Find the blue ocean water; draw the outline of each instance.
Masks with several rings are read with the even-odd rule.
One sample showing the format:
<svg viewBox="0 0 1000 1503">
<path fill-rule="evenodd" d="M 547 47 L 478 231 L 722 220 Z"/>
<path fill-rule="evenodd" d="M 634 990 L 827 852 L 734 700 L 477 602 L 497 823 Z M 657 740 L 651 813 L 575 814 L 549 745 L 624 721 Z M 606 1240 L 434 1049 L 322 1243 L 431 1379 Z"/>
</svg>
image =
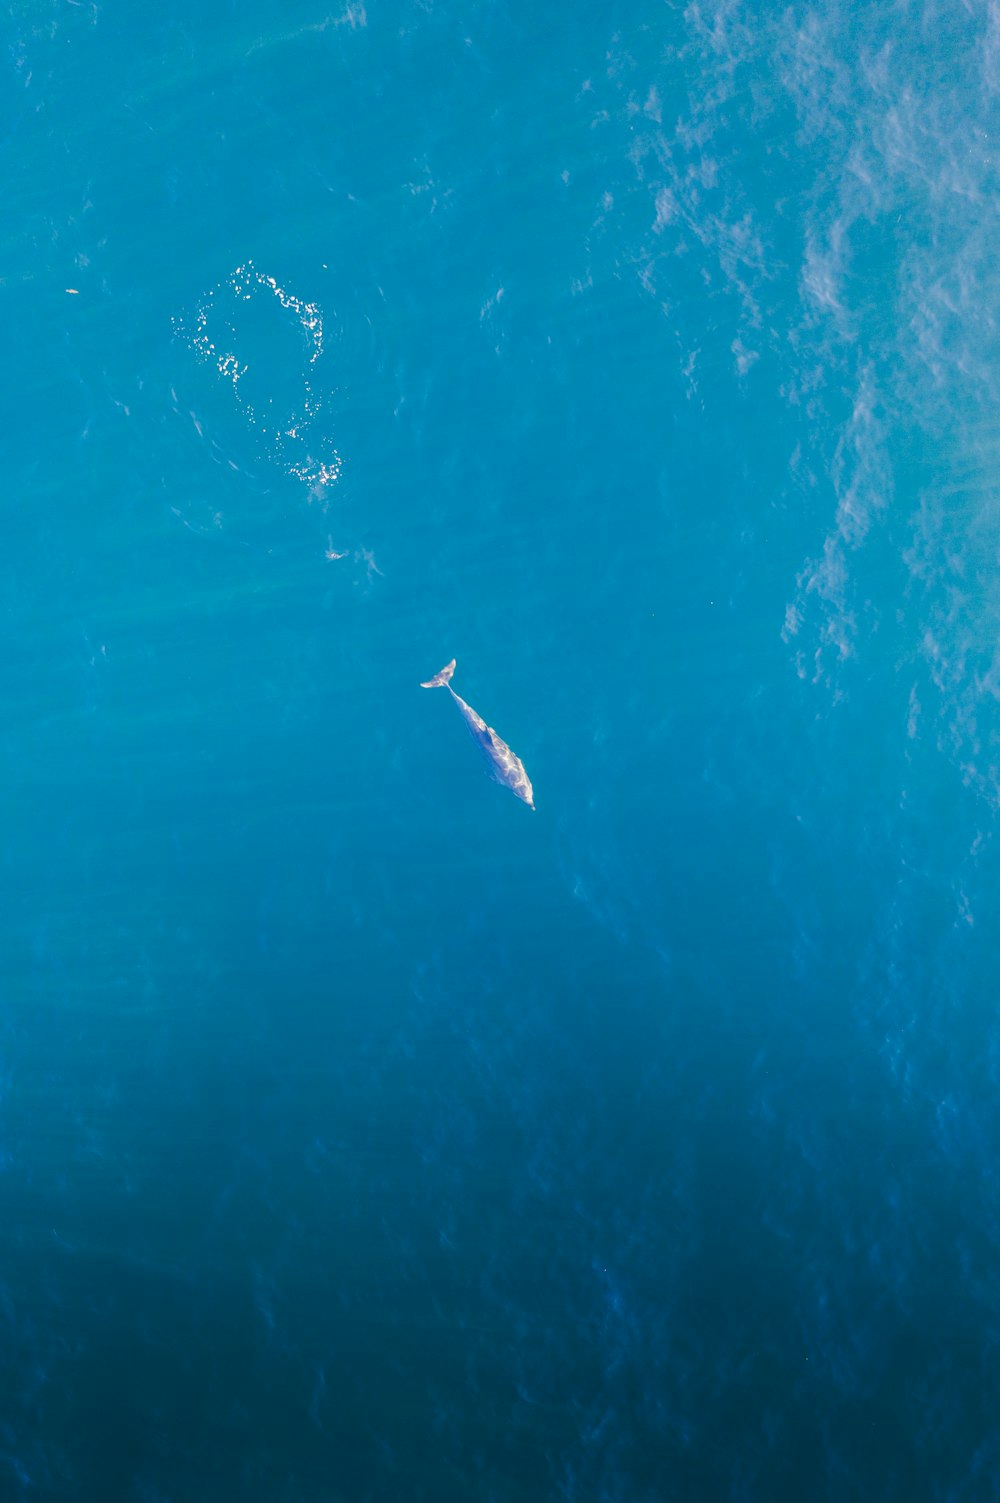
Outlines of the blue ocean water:
<svg viewBox="0 0 1000 1503">
<path fill-rule="evenodd" d="M 1000 689 L 997 484 L 1000 11 L 992 0 L 766 5 L 731 0 L 552 7 L 422 0 L 127 6 L 112 0 L 39 0 L 3 18 L 3 660 L 0 1012 L 0 1500 L 283 1503 L 982 1500 L 1000 1498 L 997 921 Z M 489 780 L 451 703 L 417 686 L 454 655 L 456 688 L 523 759 L 538 813 Z"/>
</svg>

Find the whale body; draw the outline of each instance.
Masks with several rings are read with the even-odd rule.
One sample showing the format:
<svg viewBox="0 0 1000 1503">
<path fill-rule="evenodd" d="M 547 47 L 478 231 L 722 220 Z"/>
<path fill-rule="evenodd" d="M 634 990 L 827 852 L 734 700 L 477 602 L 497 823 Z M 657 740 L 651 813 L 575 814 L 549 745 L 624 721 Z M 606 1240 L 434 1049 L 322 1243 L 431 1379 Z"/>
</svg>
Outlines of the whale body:
<svg viewBox="0 0 1000 1503">
<path fill-rule="evenodd" d="M 453 659 L 431 679 L 421 683 L 420 687 L 429 688 L 446 687 L 486 761 L 491 775 L 497 782 L 508 788 L 531 808 L 535 809 L 532 786 L 521 761 L 507 745 L 463 699 L 454 692 L 450 683 L 457 661 Z"/>
</svg>

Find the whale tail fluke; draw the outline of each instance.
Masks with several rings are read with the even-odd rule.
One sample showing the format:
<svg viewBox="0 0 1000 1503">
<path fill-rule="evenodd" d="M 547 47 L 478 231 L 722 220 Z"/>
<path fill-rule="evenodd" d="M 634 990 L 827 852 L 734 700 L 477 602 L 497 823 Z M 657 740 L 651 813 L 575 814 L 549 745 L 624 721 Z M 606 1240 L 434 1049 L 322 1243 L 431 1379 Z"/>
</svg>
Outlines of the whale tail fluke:
<svg viewBox="0 0 1000 1503">
<path fill-rule="evenodd" d="M 452 659 L 444 668 L 431 679 L 420 684 L 421 687 L 430 688 L 440 687 L 448 685 L 455 670 L 456 664 L 456 660 Z"/>
</svg>

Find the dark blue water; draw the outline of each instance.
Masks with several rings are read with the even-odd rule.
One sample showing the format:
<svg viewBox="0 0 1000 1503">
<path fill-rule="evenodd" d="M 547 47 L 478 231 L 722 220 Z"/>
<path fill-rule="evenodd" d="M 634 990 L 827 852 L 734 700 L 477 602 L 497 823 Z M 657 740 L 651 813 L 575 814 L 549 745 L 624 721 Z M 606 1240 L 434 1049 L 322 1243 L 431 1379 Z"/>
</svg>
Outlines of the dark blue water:
<svg viewBox="0 0 1000 1503">
<path fill-rule="evenodd" d="M 997 1499 L 1000 1495 L 997 921 L 1000 693 L 997 458 L 1000 18 L 992 2 L 767 7 L 734 0 L 579 7 L 444 3 L 137 5 L 43 0 L 3 19 L 2 516 L 0 1079 L 0 1501 L 115 1503 L 468 1503 Z M 539 812 L 490 781 L 448 697 L 417 687 L 454 655 L 457 689 L 524 760 Z"/>
</svg>

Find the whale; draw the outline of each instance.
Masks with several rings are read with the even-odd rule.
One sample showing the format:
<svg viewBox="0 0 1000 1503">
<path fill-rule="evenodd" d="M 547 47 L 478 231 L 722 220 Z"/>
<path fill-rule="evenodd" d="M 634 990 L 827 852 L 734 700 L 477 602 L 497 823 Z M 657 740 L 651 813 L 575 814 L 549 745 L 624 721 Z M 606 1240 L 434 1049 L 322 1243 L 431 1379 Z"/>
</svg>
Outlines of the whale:
<svg viewBox="0 0 1000 1503">
<path fill-rule="evenodd" d="M 485 759 L 491 776 L 495 781 L 509 789 L 534 811 L 535 807 L 532 785 L 520 760 L 496 732 L 450 687 L 456 664 L 453 658 L 441 671 L 419 686 L 425 688 L 447 688 L 472 737 Z"/>
</svg>

